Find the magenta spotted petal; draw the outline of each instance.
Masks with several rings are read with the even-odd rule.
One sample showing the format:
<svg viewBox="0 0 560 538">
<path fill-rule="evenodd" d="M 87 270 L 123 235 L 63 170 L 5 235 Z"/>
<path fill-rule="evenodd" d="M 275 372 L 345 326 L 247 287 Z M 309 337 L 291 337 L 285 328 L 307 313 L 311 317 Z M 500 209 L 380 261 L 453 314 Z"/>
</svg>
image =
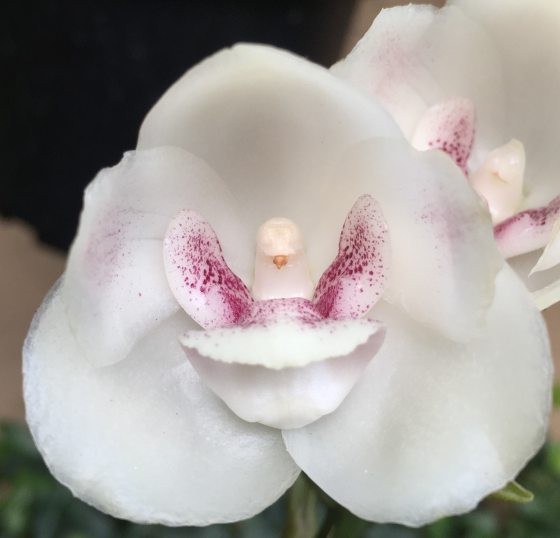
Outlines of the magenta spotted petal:
<svg viewBox="0 0 560 538">
<path fill-rule="evenodd" d="M 467 176 L 467 165 L 474 142 L 475 128 L 475 109 L 472 101 L 465 98 L 451 98 L 436 104 L 429 108 L 420 119 L 412 138 L 412 143 L 417 150 L 429 150 L 438 149 L 448 154 Z"/>
<path fill-rule="evenodd" d="M 549 242 L 555 221 L 560 217 L 560 195 L 545 206 L 520 212 L 496 226 L 494 231 L 496 240 L 502 254 L 507 258 L 511 257 L 542 248 Z"/>
<path fill-rule="evenodd" d="M 356 318 L 365 315 L 380 297 L 385 287 L 390 255 L 390 246 L 386 222 L 378 204 L 371 196 L 363 195 L 356 202 L 349 213 L 341 232 L 338 255 L 319 280 L 313 300 L 322 316 L 335 319 Z"/>
<path fill-rule="evenodd" d="M 164 262 L 167 276 L 172 292 L 183 309 L 198 323 L 204 328 L 221 327 L 239 323 L 250 313 L 252 298 L 249 291 L 240 278 L 236 276 L 226 264 L 218 238 L 209 223 L 193 211 L 182 211 L 174 217 L 168 228 L 164 242 Z"/>
</svg>

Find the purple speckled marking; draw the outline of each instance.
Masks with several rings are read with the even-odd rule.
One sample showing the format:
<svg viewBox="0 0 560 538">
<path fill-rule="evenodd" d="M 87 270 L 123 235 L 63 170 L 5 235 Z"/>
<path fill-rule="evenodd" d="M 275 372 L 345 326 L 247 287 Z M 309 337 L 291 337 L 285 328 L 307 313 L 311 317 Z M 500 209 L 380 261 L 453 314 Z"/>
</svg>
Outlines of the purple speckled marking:
<svg viewBox="0 0 560 538">
<path fill-rule="evenodd" d="M 437 149 L 443 151 L 449 155 L 467 176 L 467 163 L 473 147 L 475 132 L 475 124 L 474 107 L 469 100 L 460 98 L 453 98 L 432 106 L 424 115 L 418 125 L 415 142 L 422 149 Z"/>
<path fill-rule="evenodd" d="M 544 247 L 549 240 L 555 222 L 560 216 L 560 195 L 551 201 L 547 206 L 526 210 L 519 213 L 496 225 L 494 229 L 494 235 L 499 248 L 503 255 L 507 258 L 523 254 Z"/>
<path fill-rule="evenodd" d="M 129 210 L 121 208 L 112 208 L 111 210 L 100 214 L 92 226 L 92 232 L 88 239 L 84 250 L 83 267 L 84 274 L 92 285 L 102 288 L 117 284 L 122 272 L 130 264 L 131 244 L 132 240 L 129 236 L 133 220 L 129 214 Z"/>
<path fill-rule="evenodd" d="M 347 216 L 340 237 L 338 255 L 322 276 L 316 289 L 313 301 L 321 316 L 335 319 L 360 317 L 368 312 L 384 290 L 389 260 L 389 242 L 387 226 L 378 203 L 370 195 L 363 195 L 356 202 Z"/>
<path fill-rule="evenodd" d="M 321 277 L 313 301 L 303 298 L 289 298 L 254 301 L 248 289 L 226 264 L 218 238 L 208 222 L 192 211 L 182 210 L 172 221 L 168 228 L 164 242 L 164 262 L 167 276 L 172 292 L 186 312 L 205 329 L 234 326 L 245 327 L 260 326 L 264 327 L 279 321 L 295 321 L 303 327 L 313 327 L 326 318 L 335 319 L 357 318 L 367 313 L 382 293 L 385 284 L 389 249 L 387 226 L 377 203 L 370 195 L 363 195 L 355 203 L 346 220 L 341 233 L 337 257 Z"/>
<path fill-rule="evenodd" d="M 193 211 L 181 211 L 172 221 L 167 231 L 164 243 L 164 259 L 166 271 L 171 288 L 179 303 L 191 317 L 206 329 L 240 324 L 251 312 L 253 300 L 249 291 L 240 278 L 236 276 L 226 264 L 218 238 L 208 222 Z"/>
<path fill-rule="evenodd" d="M 258 301 L 254 302 L 251 314 L 244 322 L 244 326 L 267 326 L 278 321 L 296 321 L 302 325 L 307 326 L 314 326 L 319 322 L 324 319 L 316 307 L 310 300 L 303 298 L 287 298 L 283 299 L 274 299 Z"/>
</svg>

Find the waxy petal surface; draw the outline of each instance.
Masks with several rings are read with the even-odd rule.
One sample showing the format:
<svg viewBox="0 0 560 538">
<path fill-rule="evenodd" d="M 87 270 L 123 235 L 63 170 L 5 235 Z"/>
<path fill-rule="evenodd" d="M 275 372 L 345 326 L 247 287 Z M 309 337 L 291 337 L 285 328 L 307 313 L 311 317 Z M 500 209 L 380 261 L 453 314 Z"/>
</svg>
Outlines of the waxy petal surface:
<svg viewBox="0 0 560 538">
<path fill-rule="evenodd" d="M 299 471 L 286 452 L 279 432 L 242 421 L 227 409 L 204 384 L 186 359 L 177 339 L 178 334 L 195 324 L 182 312 L 167 320 L 138 343 L 128 358 L 118 364 L 102 368 L 94 368 L 84 359 L 71 331 L 60 292 L 53 291 L 36 316 L 24 349 L 24 377 L 27 418 L 36 443 L 52 473 L 76 495 L 99 509 L 118 517 L 142 523 L 160 523 L 168 525 L 202 525 L 240 520 L 256 514 L 273 502 L 293 483 Z"/>
<path fill-rule="evenodd" d="M 504 81 L 502 59 L 490 35 L 478 24 L 454 6 L 438 9 L 429 5 L 410 5 L 383 10 L 376 18 L 372 26 L 347 57 L 332 68 L 333 72 L 383 103 L 398 123 L 406 137 L 412 141 L 415 132 L 426 113 L 457 98 L 466 98 L 473 103 L 476 114 L 476 125 L 469 169 L 478 168 L 489 151 L 517 135 L 507 133 L 506 107 L 503 96 L 509 90 Z"/>
<path fill-rule="evenodd" d="M 350 391 L 382 344 L 385 332 L 383 327 L 377 322 L 365 319 L 340 321 L 330 320 L 303 321 L 292 318 L 260 324 L 254 323 L 245 327 L 233 327 L 200 332 L 190 332 L 181 339 L 187 357 L 210 388 L 242 419 L 278 428 L 299 428 L 335 410 Z"/>
<path fill-rule="evenodd" d="M 163 250 L 165 270 L 172 292 L 180 305 L 192 318 L 204 328 L 223 327 L 240 324 L 250 314 L 253 300 L 247 287 L 231 270 L 224 259 L 220 243 L 214 231 L 208 222 L 193 211 L 183 210 L 172 220 L 166 233 Z"/>
<path fill-rule="evenodd" d="M 313 281 L 317 282 L 321 274 L 334 257 L 323 260 L 313 245 L 325 235 L 337 244 L 342 222 L 327 222 L 317 227 L 317 217 L 331 197 L 329 186 L 325 180 L 345 150 L 352 144 L 376 137 L 401 137 L 399 129 L 383 108 L 331 74 L 328 70 L 292 54 L 269 47 L 253 45 L 239 45 L 214 55 L 189 71 L 167 91 L 146 117 L 139 135 L 138 147 L 143 148 L 165 145 L 179 146 L 199 156 L 217 172 L 237 198 L 239 211 L 252 241 L 260 224 L 273 217 L 286 217 L 297 223 L 305 239 Z M 364 192 L 355 188 L 351 177 L 347 177 L 346 185 L 354 201 Z"/>
<path fill-rule="evenodd" d="M 547 429 L 553 376 L 549 345 L 544 323 L 524 286 L 506 265 L 498 277 L 496 298 L 490 310 L 484 334 L 466 344 L 456 344 L 429 331 L 389 305 L 379 303 L 374 313 L 390 327 L 385 344 L 354 389 L 336 412 L 304 428 L 283 432 L 289 452 L 306 473 L 330 496 L 360 517 L 379 522 L 394 522 L 418 526 L 447 515 L 470 511 L 483 498 L 512 480 L 543 443 Z"/>
<path fill-rule="evenodd" d="M 370 195 L 362 195 L 352 207 L 346 219 L 340 235 L 338 254 L 333 262 L 323 274 L 317 285 L 313 300 L 314 304 L 322 316 L 334 319 L 357 318 L 366 314 L 383 293 L 390 268 L 390 241 L 386 223 L 379 205 Z"/>
<path fill-rule="evenodd" d="M 560 48 L 560 3 L 548 0 L 518 0 L 489 2 L 485 0 L 451 0 L 451 4 L 457 6 L 470 18 L 482 27 L 493 42 L 500 56 L 500 70 L 503 81 L 503 87 L 496 86 L 494 91 L 507 113 L 500 141 L 494 145 L 484 145 L 488 151 L 515 137 L 524 144 L 527 157 L 525 179 L 526 200 L 523 209 L 544 206 L 560 193 L 560 159 L 558 151 L 558 139 L 560 135 L 560 109 L 557 105 L 560 92 L 560 58 L 557 52 Z M 486 77 L 493 76 L 480 62 L 465 66 L 465 76 L 472 78 L 472 84 L 485 84 Z M 493 120 L 492 116 L 486 117 L 477 102 L 477 125 L 484 129 Z M 470 97 L 469 92 L 461 94 Z M 466 42 L 464 46 L 473 46 Z"/>
<path fill-rule="evenodd" d="M 323 218 L 343 222 L 343 215 L 352 205 L 354 200 L 346 187 L 347 178 L 351 178 L 358 189 L 375 197 L 381 207 L 390 233 L 391 249 L 390 269 L 384 298 L 403 307 L 415 318 L 432 326 L 456 340 L 468 339 L 481 328 L 486 309 L 492 302 L 494 278 L 503 262 L 495 246 L 490 218 L 483 204 L 471 188 L 463 175 L 449 158 L 439 152 L 417 152 L 406 141 L 376 140 L 361 144 L 351 149 L 332 172 L 329 183 L 332 195 L 331 202 L 324 207 Z M 325 240 L 314 245 L 326 259 L 334 259 L 333 245 Z"/>
<path fill-rule="evenodd" d="M 238 255 L 253 248 L 250 235 L 240 226 L 232 196 L 212 170 L 198 159 L 177 148 L 157 148 L 152 150 L 128 153 L 116 167 L 102 170 L 86 190 L 78 233 L 71 249 L 61 295 L 66 306 L 70 322 L 82 355 L 96 365 L 112 364 L 125 358 L 137 340 L 178 310 L 179 306 L 166 280 L 162 255 L 163 239 L 170 221 L 181 208 L 189 207 L 205 215 L 220 234 L 226 257 L 239 276 L 250 279 L 252 267 L 250 257 Z"/>
</svg>

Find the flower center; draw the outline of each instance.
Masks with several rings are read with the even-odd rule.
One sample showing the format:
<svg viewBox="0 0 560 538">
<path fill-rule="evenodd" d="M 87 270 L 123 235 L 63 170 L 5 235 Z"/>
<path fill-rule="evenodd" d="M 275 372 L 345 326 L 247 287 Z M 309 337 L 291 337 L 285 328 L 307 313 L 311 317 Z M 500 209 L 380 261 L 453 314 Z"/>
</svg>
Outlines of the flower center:
<svg viewBox="0 0 560 538">
<path fill-rule="evenodd" d="M 299 229 L 291 220 L 284 218 L 273 218 L 262 224 L 257 233 L 254 277 L 252 292 L 254 299 L 259 300 L 300 297 L 310 299 L 313 295 L 314 287 L 309 272 L 302 235 Z"/>
<path fill-rule="evenodd" d="M 510 142 L 491 151 L 480 168 L 470 175 L 469 179 L 472 187 L 487 201 L 494 225 L 501 222 L 518 212 L 523 198 L 523 185 L 525 166 L 525 152 L 523 143 L 513 138 Z"/>
<path fill-rule="evenodd" d="M 411 139 L 412 146 L 421 151 L 437 149 L 447 153 L 455 162 L 469 179 L 472 186 L 487 203 L 494 225 L 502 222 L 518 212 L 523 200 L 523 183 L 525 167 L 525 152 L 523 144 L 515 139 L 489 152 L 483 164 L 476 170 L 469 173 L 468 164 L 475 137 L 475 106 L 471 100 L 463 97 L 453 97 L 439 102 L 428 108 L 418 122 Z"/>
</svg>

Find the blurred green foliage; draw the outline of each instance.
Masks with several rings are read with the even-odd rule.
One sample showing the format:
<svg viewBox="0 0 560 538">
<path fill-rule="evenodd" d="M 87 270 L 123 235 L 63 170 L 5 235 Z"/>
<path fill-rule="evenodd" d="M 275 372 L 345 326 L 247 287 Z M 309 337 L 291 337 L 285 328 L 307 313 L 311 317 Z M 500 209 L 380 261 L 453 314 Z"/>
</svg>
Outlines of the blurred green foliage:
<svg viewBox="0 0 560 538">
<path fill-rule="evenodd" d="M 519 477 L 520 482 L 535 494 L 535 500 L 527 504 L 517 505 L 489 499 L 475 511 L 465 516 L 444 519 L 421 529 L 411 529 L 396 525 L 373 525 L 360 520 L 336 505 L 305 478 L 297 482 L 291 495 L 287 494 L 273 506 L 252 519 L 232 525 L 216 525 L 204 528 L 173 528 L 138 525 L 115 519 L 103 514 L 74 498 L 71 493 L 52 478 L 41 459 L 25 426 L 17 424 L 2 424 L 0 428 L 0 538 L 175 538 L 182 537 L 205 538 L 270 538 L 284 536 L 303 538 L 335 538 L 353 536 L 374 538 L 560 538 L 560 444 L 548 443 Z"/>
</svg>

